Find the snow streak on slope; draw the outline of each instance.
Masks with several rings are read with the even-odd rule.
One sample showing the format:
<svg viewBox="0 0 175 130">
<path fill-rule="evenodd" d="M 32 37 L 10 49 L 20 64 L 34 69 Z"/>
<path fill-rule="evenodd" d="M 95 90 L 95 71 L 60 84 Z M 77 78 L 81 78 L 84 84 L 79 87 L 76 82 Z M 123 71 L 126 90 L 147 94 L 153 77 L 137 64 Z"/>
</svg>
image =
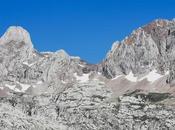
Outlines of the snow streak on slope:
<svg viewBox="0 0 175 130">
<path fill-rule="evenodd" d="M 15 92 L 20 92 L 20 91 L 17 87 L 16 89 L 16 85 L 13 85 L 5 84 L 5 86 L 12 90 L 17 91 Z"/>
<path fill-rule="evenodd" d="M 135 77 L 133 73 L 132 74 L 132 70 L 127 76 L 125 76 L 126 79 L 130 81 L 135 82 L 137 81 L 137 77 Z"/>
<path fill-rule="evenodd" d="M 16 85 L 13 85 L 5 84 L 5 86 L 12 90 L 16 91 L 17 92 L 24 92 L 30 87 L 32 86 L 28 84 L 24 84 L 17 82 L 17 83 L 21 88 L 16 87 Z"/>
<path fill-rule="evenodd" d="M 141 81 L 145 79 L 149 82 L 151 82 L 152 83 L 161 78 L 164 76 L 169 74 L 169 71 L 166 72 L 165 75 L 162 75 L 156 72 L 158 71 L 155 70 L 153 70 L 146 75 L 140 78 L 139 78 L 135 76 L 134 75 L 132 72 L 132 70 L 128 75 L 124 76 L 123 74 L 124 78 L 132 82 L 136 82 Z M 117 76 L 116 77 L 111 80 L 113 80 L 117 79 L 123 75 L 119 75 Z"/>
<path fill-rule="evenodd" d="M 156 70 L 151 71 L 148 75 L 147 75 L 143 77 L 140 79 L 138 80 L 140 81 L 144 79 L 146 79 L 150 82 L 152 82 L 150 83 L 154 82 L 160 78 L 164 76 L 165 75 L 158 74 Z"/>
<path fill-rule="evenodd" d="M 75 78 L 81 83 L 83 83 L 89 81 L 89 74 L 83 74 L 82 76 L 78 76 L 77 73 L 74 73 Z"/>
</svg>

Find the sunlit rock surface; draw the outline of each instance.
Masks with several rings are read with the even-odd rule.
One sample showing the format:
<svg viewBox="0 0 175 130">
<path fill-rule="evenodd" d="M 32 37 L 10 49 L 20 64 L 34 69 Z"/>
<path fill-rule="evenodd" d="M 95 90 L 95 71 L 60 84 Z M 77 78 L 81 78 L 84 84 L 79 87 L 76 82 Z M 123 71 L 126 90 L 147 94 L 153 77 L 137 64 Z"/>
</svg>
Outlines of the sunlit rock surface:
<svg viewBox="0 0 175 130">
<path fill-rule="evenodd" d="M 78 57 L 71 56 L 63 50 L 59 50 L 55 52 L 39 52 L 34 49 L 29 33 L 23 27 L 10 27 L 0 39 L 0 130 L 134 130 L 162 130 L 175 130 L 175 110 L 174 106 L 175 98 L 174 99 L 175 91 L 175 68 L 174 64 L 175 58 L 174 48 L 175 42 L 175 22 L 161 19 L 152 22 L 136 30 L 129 36 L 120 42 L 115 42 L 104 60 L 98 65 L 89 64 Z"/>
</svg>

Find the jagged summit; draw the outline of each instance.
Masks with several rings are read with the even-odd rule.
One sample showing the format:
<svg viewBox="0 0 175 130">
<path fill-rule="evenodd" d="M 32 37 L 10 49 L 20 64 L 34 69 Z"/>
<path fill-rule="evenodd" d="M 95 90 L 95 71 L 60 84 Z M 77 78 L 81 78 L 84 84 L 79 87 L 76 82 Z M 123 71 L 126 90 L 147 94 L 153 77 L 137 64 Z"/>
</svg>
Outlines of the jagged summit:
<svg viewBox="0 0 175 130">
<path fill-rule="evenodd" d="M 137 44 L 138 41 L 136 40 L 141 39 L 143 39 L 145 37 L 149 37 L 147 36 L 157 30 L 165 28 L 167 28 L 171 25 L 175 24 L 175 21 L 173 20 L 159 19 L 157 19 L 153 21 L 141 27 L 140 27 L 132 32 L 130 35 L 125 37 L 123 41 L 120 42 L 123 43 L 130 45 L 135 44 Z M 168 30 L 167 33 L 168 35 Z M 165 33 L 164 35 L 166 35 Z"/>
</svg>

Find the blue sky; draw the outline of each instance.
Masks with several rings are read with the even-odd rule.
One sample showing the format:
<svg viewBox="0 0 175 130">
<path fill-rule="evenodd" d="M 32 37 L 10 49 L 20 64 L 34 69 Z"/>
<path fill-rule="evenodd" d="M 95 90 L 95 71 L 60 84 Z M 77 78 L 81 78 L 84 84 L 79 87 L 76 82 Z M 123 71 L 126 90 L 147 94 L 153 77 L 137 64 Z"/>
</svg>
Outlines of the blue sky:
<svg viewBox="0 0 175 130">
<path fill-rule="evenodd" d="M 70 55 L 79 56 L 83 59 L 91 63 L 97 63 L 101 61 L 105 56 L 107 52 L 111 47 L 113 42 L 117 40 L 122 40 L 126 36 L 130 34 L 133 30 L 155 19 L 160 18 L 171 19 L 175 17 L 175 0 L 1 0 L 0 9 L 0 34 L 2 35 L 9 26 L 14 25 L 18 25 L 23 27 L 29 31 L 31 35 L 33 43 L 36 49 L 40 51 L 55 51 L 61 49 L 66 50 Z"/>
</svg>

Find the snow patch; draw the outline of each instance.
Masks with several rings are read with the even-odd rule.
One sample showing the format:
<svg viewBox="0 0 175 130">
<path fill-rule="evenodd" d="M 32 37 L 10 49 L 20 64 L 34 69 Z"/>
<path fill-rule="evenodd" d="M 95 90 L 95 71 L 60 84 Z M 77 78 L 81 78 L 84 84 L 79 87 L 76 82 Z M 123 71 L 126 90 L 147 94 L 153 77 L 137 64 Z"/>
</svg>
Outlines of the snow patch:
<svg viewBox="0 0 175 130">
<path fill-rule="evenodd" d="M 38 81 L 36 84 L 38 85 L 44 83 L 42 81 Z"/>
<path fill-rule="evenodd" d="M 116 77 L 111 80 L 115 80 L 122 76 L 123 75 L 117 75 Z"/>
<path fill-rule="evenodd" d="M 135 77 L 133 73 L 132 74 L 132 70 L 127 76 L 125 76 L 126 79 L 133 82 L 137 82 L 137 77 Z"/>
<path fill-rule="evenodd" d="M 5 89 L 3 88 L 5 87 L 0 87 L 1 90 Z"/>
<path fill-rule="evenodd" d="M 78 76 L 77 73 L 74 73 L 74 75 L 79 82 L 82 83 L 89 81 L 89 74 L 83 74 L 82 76 Z"/>
<path fill-rule="evenodd" d="M 18 82 L 19 85 L 20 83 L 21 88 L 22 86 L 21 92 L 24 92 L 30 87 L 32 86 L 28 84 L 23 84 Z"/>
<path fill-rule="evenodd" d="M 103 74 L 99 72 L 96 74 L 101 75 Z"/>
<path fill-rule="evenodd" d="M 147 75 L 143 77 L 140 79 L 138 80 L 140 81 L 144 79 L 146 79 L 150 82 L 154 82 L 160 78 L 164 76 L 165 75 L 158 74 L 156 70 L 151 71 L 148 75 Z"/>
<path fill-rule="evenodd" d="M 23 64 L 28 66 L 30 67 L 35 64 L 33 63 L 29 64 L 28 62 L 23 62 Z"/>
<path fill-rule="evenodd" d="M 169 75 L 170 73 L 168 70 L 165 74 L 165 75 Z"/>
<path fill-rule="evenodd" d="M 132 70 L 130 73 L 123 78 L 125 78 L 130 81 L 133 82 L 141 81 L 145 79 L 148 79 L 146 80 L 152 83 L 161 78 L 164 76 L 169 74 L 169 71 L 168 71 L 163 75 L 162 75 L 158 73 L 157 74 L 157 70 L 153 70 L 146 75 L 140 78 L 134 76 L 134 73 L 133 75 Z M 119 75 L 114 78 L 111 80 L 114 80 L 122 76 L 123 75 Z"/>
<path fill-rule="evenodd" d="M 16 91 L 17 92 L 21 92 L 17 87 L 16 89 L 16 85 L 13 85 L 5 84 L 5 86 L 12 90 Z"/>
<path fill-rule="evenodd" d="M 24 84 L 17 82 L 17 84 L 19 84 L 21 86 L 21 90 L 17 87 L 16 86 L 16 85 L 13 85 L 5 84 L 6 87 L 10 88 L 10 89 L 15 91 L 18 92 L 25 92 L 30 86 L 31 88 L 31 85 L 25 84 Z"/>
</svg>

